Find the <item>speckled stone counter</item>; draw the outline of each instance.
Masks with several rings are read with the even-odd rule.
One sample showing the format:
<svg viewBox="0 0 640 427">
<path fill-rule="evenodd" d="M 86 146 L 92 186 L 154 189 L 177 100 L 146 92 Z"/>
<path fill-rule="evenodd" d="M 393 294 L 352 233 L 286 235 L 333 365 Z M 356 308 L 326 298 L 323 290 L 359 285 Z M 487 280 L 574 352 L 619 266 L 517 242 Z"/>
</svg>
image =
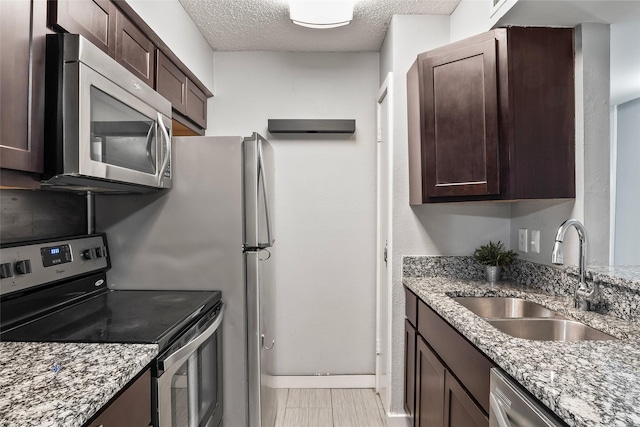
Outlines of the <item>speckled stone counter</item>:
<svg viewBox="0 0 640 427">
<path fill-rule="evenodd" d="M 546 293 L 532 286 L 501 282 L 492 287 L 485 281 L 447 276 L 409 277 L 406 273 L 402 282 L 500 367 L 519 382 L 570 426 L 640 426 L 640 324 L 609 315 L 574 310 L 571 296 Z M 482 319 L 452 300 L 450 296 L 507 296 L 524 297 L 619 338 L 613 341 L 551 342 L 519 339 L 501 332 Z"/>
<path fill-rule="evenodd" d="M 640 290 L 640 266 L 588 266 L 588 270 L 593 274 L 593 279 L 636 290 Z"/>
<path fill-rule="evenodd" d="M 157 345 L 135 344 L 85 344 L 0 342 L 0 426 L 23 427 L 30 426 L 49 427 L 58 426 L 70 427 L 81 426 L 88 420 L 120 390 L 157 356 L 158 350 Z M 59 365 L 58 371 L 54 372 L 54 365 Z"/>
</svg>

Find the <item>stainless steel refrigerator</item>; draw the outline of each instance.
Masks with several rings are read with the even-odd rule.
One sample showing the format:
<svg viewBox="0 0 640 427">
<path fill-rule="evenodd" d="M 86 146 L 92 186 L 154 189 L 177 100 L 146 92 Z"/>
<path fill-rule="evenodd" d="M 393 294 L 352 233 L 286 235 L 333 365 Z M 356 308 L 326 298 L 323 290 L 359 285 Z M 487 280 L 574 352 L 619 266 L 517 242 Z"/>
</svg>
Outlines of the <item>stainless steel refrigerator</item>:
<svg viewBox="0 0 640 427">
<path fill-rule="evenodd" d="M 223 328 L 223 426 L 228 427 L 272 427 L 275 420 L 276 402 L 274 392 L 267 384 L 273 366 L 270 349 L 275 345 L 271 324 L 276 308 L 274 262 L 275 255 L 273 222 L 274 170 L 273 149 L 266 139 L 255 133 L 250 137 L 179 137 L 173 139 L 172 170 L 174 186 L 170 191 L 146 196 L 96 196 L 96 227 L 106 233 L 113 253 L 112 268 L 108 275 L 110 287 L 120 289 L 167 289 L 220 290 L 227 307 Z"/>
</svg>

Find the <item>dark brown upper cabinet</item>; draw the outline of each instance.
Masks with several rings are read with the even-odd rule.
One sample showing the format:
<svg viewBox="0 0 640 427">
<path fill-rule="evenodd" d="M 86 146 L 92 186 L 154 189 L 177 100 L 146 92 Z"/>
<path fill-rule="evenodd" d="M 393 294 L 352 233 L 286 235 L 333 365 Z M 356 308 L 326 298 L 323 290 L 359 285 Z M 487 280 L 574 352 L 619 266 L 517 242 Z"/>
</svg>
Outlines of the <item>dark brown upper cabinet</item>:
<svg viewBox="0 0 640 427">
<path fill-rule="evenodd" d="M 52 28 L 59 29 L 72 33 L 80 34 L 107 53 L 113 57 L 115 50 L 115 29 L 116 9 L 113 3 L 108 0 L 54 0 L 49 2 L 49 24 Z"/>
<path fill-rule="evenodd" d="M 183 80 L 180 84 L 181 102 L 174 117 L 174 135 L 186 135 L 203 134 L 206 127 L 206 100 L 213 95 L 124 0 L 38 0 L 0 1 L 0 49 L 2 56 L 0 63 L 0 144 L 0 188 L 39 188 L 43 164 L 44 132 L 45 42 L 45 35 L 58 30 L 81 34 L 116 60 L 150 86 L 160 90 L 156 81 L 156 50 L 162 50 Z"/>
<path fill-rule="evenodd" d="M 202 128 L 206 128 L 207 112 L 207 97 L 203 91 L 192 81 L 188 78 L 187 83 L 187 93 L 186 116 Z"/>
<path fill-rule="evenodd" d="M 174 111 L 174 135 L 203 135 L 206 128 L 207 110 L 207 99 L 212 95 L 197 78 L 135 12 L 124 0 L 49 0 L 49 26 L 54 29 L 80 34 L 102 49 L 131 72 L 170 101 Z"/>
<path fill-rule="evenodd" d="M 155 80 L 156 48 L 152 41 L 139 29 L 118 9 L 116 9 L 115 16 L 115 59 L 127 69 L 142 80 L 151 87 L 154 87 Z"/>
<path fill-rule="evenodd" d="M 158 52 L 157 67 L 157 91 L 171 102 L 173 109 L 181 114 L 186 115 L 187 85 L 187 76 L 170 60 L 162 52 Z"/>
<path fill-rule="evenodd" d="M 112 2 L 108 0 L 55 0 L 49 2 L 49 24 L 52 28 L 82 35 L 112 57 L 149 86 L 154 88 L 155 76 L 155 56 L 156 47 L 149 37 L 142 31 Z"/>
<path fill-rule="evenodd" d="M 47 4 L 40 1 L 0 1 L 0 49 L 2 56 L 0 63 L 0 111 L 0 166 L 2 170 L 2 187 L 30 187 L 38 186 L 37 176 L 32 178 L 28 175 L 20 175 L 15 171 L 41 173 L 43 165 L 44 91 L 44 62 Z"/>
<path fill-rule="evenodd" d="M 179 122 L 182 126 L 178 126 L 177 129 L 185 129 L 196 134 L 203 134 L 206 127 L 207 111 L 207 102 L 208 96 L 180 69 L 162 52 L 158 50 L 157 71 L 157 83 L 156 90 L 171 102 L 174 112 L 174 120 Z"/>
<path fill-rule="evenodd" d="M 493 30 L 419 55 L 407 75 L 408 100 L 410 199 L 412 205 L 434 202 L 568 198 L 575 198 L 575 146 L 574 51 L 573 28 L 558 28 L 511 27 Z"/>
</svg>

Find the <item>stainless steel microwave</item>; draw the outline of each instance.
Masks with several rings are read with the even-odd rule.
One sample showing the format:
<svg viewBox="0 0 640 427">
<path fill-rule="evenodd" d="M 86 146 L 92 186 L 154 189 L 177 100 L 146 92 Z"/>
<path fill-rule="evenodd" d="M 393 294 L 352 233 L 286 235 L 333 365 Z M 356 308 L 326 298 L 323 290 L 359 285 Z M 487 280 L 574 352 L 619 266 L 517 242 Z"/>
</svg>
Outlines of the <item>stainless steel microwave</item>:
<svg viewBox="0 0 640 427">
<path fill-rule="evenodd" d="M 45 98 L 45 166 L 42 185 L 47 188 L 108 193 L 143 193 L 171 187 L 171 153 L 172 118 L 171 103 L 82 36 L 71 34 L 47 35 Z"/>
</svg>

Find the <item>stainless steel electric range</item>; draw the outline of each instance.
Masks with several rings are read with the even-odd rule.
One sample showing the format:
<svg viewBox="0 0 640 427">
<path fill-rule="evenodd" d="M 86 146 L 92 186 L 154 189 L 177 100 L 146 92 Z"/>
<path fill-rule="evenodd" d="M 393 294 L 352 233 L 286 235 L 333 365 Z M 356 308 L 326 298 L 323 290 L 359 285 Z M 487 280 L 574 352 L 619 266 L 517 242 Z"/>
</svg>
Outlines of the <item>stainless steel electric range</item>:
<svg viewBox="0 0 640 427">
<path fill-rule="evenodd" d="M 0 340 L 30 342 L 135 343 L 153 343 L 159 346 L 159 355 L 152 364 L 152 419 L 156 427 L 222 426 L 222 321 L 224 308 L 219 291 L 159 291 L 109 290 L 106 273 L 110 266 L 110 255 L 105 234 L 96 234 L 63 239 L 25 242 L 1 246 L 0 251 Z"/>
</svg>

